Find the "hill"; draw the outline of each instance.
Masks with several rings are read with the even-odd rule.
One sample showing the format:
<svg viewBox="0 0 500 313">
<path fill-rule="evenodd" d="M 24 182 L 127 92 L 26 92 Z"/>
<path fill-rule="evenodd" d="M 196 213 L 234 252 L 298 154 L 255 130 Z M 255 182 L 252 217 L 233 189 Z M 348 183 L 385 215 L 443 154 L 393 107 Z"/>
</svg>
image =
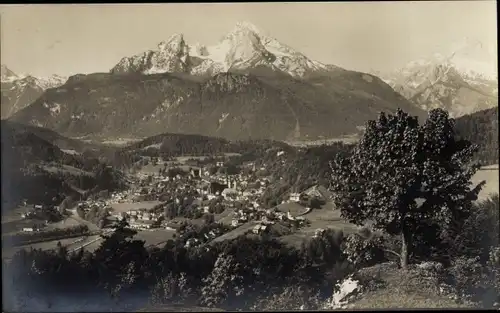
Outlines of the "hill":
<svg viewBox="0 0 500 313">
<path fill-rule="evenodd" d="M 28 127 L 6 121 L 1 122 L 2 183 L 2 210 L 11 208 L 26 200 L 30 203 L 58 204 L 68 195 L 78 197 L 83 196 L 82 190 L 90 192 L 105 189 L 117 188 L 122 185 L 121 174 L 110 168 L 98 159 L 90 156 L 70 153 L 65 152 L 45 138 L 50 138 L 60 143 L 73 144 L 73 147 L 83 145 L 74 140 L 68 139 L 46 130 Z"/>
</svg>

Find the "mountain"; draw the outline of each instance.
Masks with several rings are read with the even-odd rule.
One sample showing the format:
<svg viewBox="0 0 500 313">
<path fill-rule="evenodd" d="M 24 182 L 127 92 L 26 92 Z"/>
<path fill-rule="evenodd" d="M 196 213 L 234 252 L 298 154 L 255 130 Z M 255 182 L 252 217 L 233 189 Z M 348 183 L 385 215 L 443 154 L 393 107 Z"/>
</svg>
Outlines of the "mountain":
<svg viewBox="0 0 500 313">
<path fill-rule="evenodd" d="M 295 77 L 302 77 L 309 73 L 327 70 L 327 65 L 309 59 L 304 55 L 266 35 L 255 26 L 247 22 L 241 22 L 218 43 L 209 47 L 197 44 L 191 46 L 186 43 L 182 34 L 175 34 L 168 40 L 159 44 L 157 50 L 149 51 L 130 57 L 123 58 L 116 66 L 111 69 L 111 73 L 134 73 L 151 74 L 171 72 L 179 72 L 202 76 L 215 74 L 232 70 L 243 70 L 260 66 L 264 66 L 276 71 L 281 71 Z"/>
<path fill-rule="evenodd" d="M 38 78 L 30 75 L 24 76 L 18 75 L 13 72 L 4 65 L 2 65 L 1 84 L 1 118 L 3 119 L 7 118 L 16 112 L 24 108 L 36 100 L 47 89 L 59 86 L 65 83 L 66 78 L 58 75 L 53 75 L 46 78 Z"/>
<path fill-rule="evenodd" d="M 415 116 L 426 117 L 425 112 L 412 104 L 377 77 L 313 61 L 255 30 L 247 24 L 241 23 L 217 45 L 201 49 L 197 61 L 193 61 L 192 48 L 185 43 L 182 35 L 175 35 L 156 52 L 149 52 L 139 57 L 125 58 L 110 72 L 71 76 L 64 85 L 47 90 L 30 106 L 11 116 L 12 121 L 49 128 L 67 136 L 93 135 L 103 137 L 127 136 L 132 137 L 146 137 L 164 133 L 198 134 L 235 140 L 258 139 L 289 140 L 311 140 L 337 137 L 353 133 L 368 120 L 376 117 L 379 111 L 394 111 L 399 107 Z M 210 65 L 202 72 L 200 64 Z M 274 48 L 272 56 L 267 53 Z M 220 59 L 212 58 L 222 55 Z"/>
<path fill-rule="evenodd" d="M 424 110 L 430 110 L 436 108 L 441 108 L 449 111 L 452 116 L 456 117 L 493 107 L 498 106 L 498 82 L 496 58 L 492 52 L 485 49 L 481 43 L 467 38 L 463 43 L 456 45 L 450 54 L 445 55 L 435 54 L 427 58 L 410 62 L 403 68 L 388 74 L 376 73 L 381 77 L 398 92 Z"/>
<path fill-rule="evenodd" d="M 469 115 L 465 115 L 455 120 L 455 130 L 458 137 L 469 141 L 477 145 L 479 149 L 475 156 L 476 160 L 480 161 L 484 165 L 498 164 L 499 157 L 498 134 L 499 136 L 498 125 L 498 107 L 485 110 L 479 111 Z"/>
<path fill-rule="evenodd" d="M 11 70 L 6 66 L 2 64 L 1 67 L 1 73 L 0 78 L 1 76 L 1 81 L 4 82 L 16 80 L 20 78 L 20 77 Z"/>
</svg>

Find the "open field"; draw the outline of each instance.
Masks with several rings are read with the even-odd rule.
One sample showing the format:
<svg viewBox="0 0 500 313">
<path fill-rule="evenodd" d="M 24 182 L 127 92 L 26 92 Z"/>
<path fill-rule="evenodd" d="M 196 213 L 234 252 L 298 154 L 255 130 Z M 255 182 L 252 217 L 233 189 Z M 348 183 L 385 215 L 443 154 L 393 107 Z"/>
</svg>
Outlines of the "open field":
<svg viewBox="0 0 500 313">
<path fill-rule="evenodd" d="M 159 164 L 155 165 L 154 165 L 150 163 L 148 165 L 142 166 L 138 172 L 140 173 L 149 175 L 150 174 L 158 174 L 159 170 L 164 168 L 164 164 L 157 163 Z"/>
<path fill-rule="evenodd" d="M 288 144 L 292 146 L 299 147 L 308 147 L 325 145 L 330 145 L 337 142 L 342 142 L 346 144 L 352 144 L 356 143 L 359 139 L 359 135 L 357 134 L 350 134 L 352 135 L 347 135 L 342 137 L 334 138 L 329 138 L 314 140 L 303 140 L 291 141 L 285 142 Z"/>
<path fill-rule="evenodd" d="M 71 217 L 69 217 L 57 223 L 52 223 L 48 225 L 47 226 L 47 230 L 50 230 L 58 228 L 66 228 L 82 225 L 82 223 L 75 219 Z"/>
<path fill-rule="evenodd" d="M 358 226 L 349 223 L 342 219 L 340 215 L 340 210 L 334 210 L 331 204 L 327 203 L 322 209 L 312 211 L 303 217 L 310 221 L 310 225 L 304 227 L 292 234 L 280 237 L 280 240 L 295 247 L 301 247 L 302 242 L 313 236 L 317 228 L 321 228 L 325 229 L 329 228 L 340 229 L 344 232 L 344 234 L 358 231 Z"/>
<path fill-rule="evenodd" d="M 236 238 L 242 235 L 253 228 L 254 226 L 258 224 L 258 222 L 254 221 L 253 221 L 244 224 L 233 230 L 227 233 L 212 240 L 211 243 L 221 242 L 227 240 L 231 240 Z"/>
<path fill-rule="evenodd" d="M 26 213 L 33 209 L 33 207 L 31 206 L 21 206 L 11 210 L 7 210 L 4 212 L 2 212 L 2 217 L 1 221 L 2 225 L 9 222 L 21 220 L 22 219 L 21 214 Z"/>
<path fill-rule="evenodd" d="M 472 178 L 473 185 L 476 185 L 482 181 L 486 181 L 486 184 L 481 191 L 479 195 L 478 200 L 483 200 L 487 198 L 491 194 L 495 193 L 499 194 L 499 169 L 498 164 L 494 165 L 486 166 L 477 171 L 476 173 Z"/>
<path fill-rule="evenodd" d="M 293 216 L 297 216 L 301 214 L 306 211 L 305 207 L 298 203 L 294 202 L 288 202 L 280 204 L 275 208 L 281 212 L 285 213 L 290 212 L 291 215 Z"/>
<path fill-rule="evenodd" d="M 36 249 L 49 250 L 57 248 L 57 243 L 60 241 L 62 246 L 70 246 L 76 241 L 85 237 L 76 237 L 74 238 L 70 238 L 57 240 L 49 241 L 27 245 L 14 247 L 3 247 L 2 252 L 2 258 L 10 258 L 17 252 L 23 249 L 28 250 L 31 248 Z"/>
<path fill-rule="evenodd" d="M 41 223 L 41 222 L 37 220 L 27 219 L 29 220 L 23 219 L 18 219 L 16 220 L 11 220 L 6 222 L 2 221 L 2 236 L 9 234 L 20 232 L 21 232 L 24 227 L 31 227 L 34 225 L 32 224 L 37 224 Z"/>
<path fill-rule="evenodd" d="M 173 235 L 175 234 L 175 230 L 167 230 L 163 228 L 158 228 L 160 229 L 147 230 L 139 231 L 135 237 L 133 238 L 139 240 L 144 240 L 145 242 L 145 246 L 154 246 L 158 245 L 162 246 L 167 241 L 171 239 L 173 239 Z"/>
<path fill-rule="evenodd" d="M 43 169 L 51 173 L 65 173 L 76 176 L 79 175 L 91 176 L 91 177 L 95 176 L 94 174 L 71 166 L 65 165 L 58 167 L 51 165 L 45 165 L 47 166 L 43 166 Z"/>
<path fill-rule="evenodd" d="M 159 204 L 163 202 L 155 200 L 153 201 L 147 201 L 132 203 L 115 203 L 111 204 L 113 211 L 117 213 L 126 212 L 130 210 L 146 209 L 150 209 Z"/>
<path fill-rule="evenodd" d="M 180 156 L 175 158 L 177 162 L 184 163 L 188 160 L 191 159 L 200 160 L 204 160 L 208 158 L 210 156 Z M 224 156 L 229 157 L 235 156 L 239 156 L 242 154 L 238 153 L 224 153 Z M 215 158 L 219 157 L 221 156 L 214 156 L 216 155 L 212 156 Z"/>
</svg>

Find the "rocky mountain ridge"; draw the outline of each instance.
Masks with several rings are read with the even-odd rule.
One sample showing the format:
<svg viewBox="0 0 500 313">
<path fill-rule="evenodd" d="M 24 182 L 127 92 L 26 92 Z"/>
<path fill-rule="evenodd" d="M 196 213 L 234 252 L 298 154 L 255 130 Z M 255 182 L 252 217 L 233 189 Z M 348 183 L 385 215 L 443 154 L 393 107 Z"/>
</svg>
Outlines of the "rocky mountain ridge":
<svg viewBox="0 0 500 313">
<path fill-rule="evenodd" d="M 174 34 L 166 41 L 159 44 L 156 50 L 121 59 L 119 63 L 111 69 L 111 73 L 134 73 L 151 74 L 171 72 L 180 72 L 200 76 L 208 75 L 210 76 L 231 70 L 244 70 L 260 66 L 264 66 L 276 71 L 281 71 L 295 77 L 303 77 L 308 73 L 327 70 L 328 66 L 317 61 L 310 60 L 301 53 L 265 34 L 255 26 L 247 22 L 240 22 L 218 43 L 211 46 L 206 46 L 198 44 L 190 45 L 185 41 L 183 34 Z"/>
<path fill-rule="evenodd" d="M 465 39 L 462 43 L 458 44 L 450 54 L 435 54 L 426 58 L 410 62 L 401 69 L 388 73 L 373 73 L 379 76 L 394 89 L 416 105 L 425 110 L 440 108 L 448 110 L 452 116 L 457 117 L 493 107 L 498 106 L 498 83 L 497 66 L 492 55 L 492 51 L 487 51 L 481 42 L 469 39 Z"/>
<path fill-rule="evenodd" d="M 66 82 L 67 78 L 59 75 L 54 75 L 47 77 L 35 77 L 31 75 L 20 75 L 15 73 L 6 66 L 2 64 L 1 69 L 1 115 L 2 119 L 8 118 L 18 111 L 29 105 L 42 95 L 45 90 L 63 85 Z"/>
</svg>

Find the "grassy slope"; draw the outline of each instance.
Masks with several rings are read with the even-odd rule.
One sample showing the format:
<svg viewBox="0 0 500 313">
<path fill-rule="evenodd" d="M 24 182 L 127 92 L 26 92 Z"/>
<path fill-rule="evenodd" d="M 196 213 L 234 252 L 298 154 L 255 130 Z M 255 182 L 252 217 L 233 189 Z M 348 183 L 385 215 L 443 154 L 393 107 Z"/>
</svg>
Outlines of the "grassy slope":
<svg viewBox="0 0 500 313">
<path fill-rule="evenodd" d="M 394 309 L 401 308 L 405 309 L 426 308 L 474 308 L 473 304 L 461 304 L 454 301 L 447 295 L 441 293 L 436 279 L 432 277 L 425 277 L 421 272 L 416 269 L 410 269 L 407 273 L 389 262 L 360 270 L 359 275 L 364 278 L 371 279 L 378 279 L 381 283 L 381 287 L 369 288 L 372 289 L 363 293 L 347 305 L 347 309 Z"/>
</svg>

